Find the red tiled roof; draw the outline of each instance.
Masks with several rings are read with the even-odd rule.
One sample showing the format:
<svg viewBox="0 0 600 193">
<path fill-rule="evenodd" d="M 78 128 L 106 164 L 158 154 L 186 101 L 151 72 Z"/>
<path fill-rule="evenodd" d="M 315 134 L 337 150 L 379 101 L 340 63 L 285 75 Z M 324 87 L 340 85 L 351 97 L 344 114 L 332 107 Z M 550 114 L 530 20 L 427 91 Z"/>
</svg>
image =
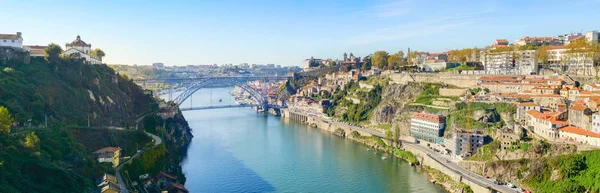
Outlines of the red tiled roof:
<svg viewBox="0 0 600 193">
<path fill-rule="evenodd" d="M 574 36 L 569 38 L 569 41 L 579 40 L 580 39 L 586 37 L 582 35 L 580 36 Z"/>
<path fill-rule="evenodd" d="M 532 102 L 521 102 L 523 103 L 519 103 L 518 106 L 538 106 L 538 105 Z"/>
<path fill-rule="evenodd" d="M 582 105 L 576 105 L 574 106 L 573 106 L 569 108 L 570 110 L 583 111 L 588 108 Z"/>
<path fill-rule="evenodd" d="M 509 42 L 505 39 L 496 39 L 497 42 Z"/>
<path fill-rule="evenodd" d="M 441 117 L 437 115 L 424 113 L 414 113 L 412 117 L 412 118 L 424 120 L 435 122 L 437 123 L 441 122 L 445 122 L 445 117 Z"/>
<path fill-rule="evenodd" d="M 98 150 L 94 151 L 94 153 L 109 152 L 115 152 L 119 150 L 121 150 L 121 148 L 119 147 L 105 147 L 103 148 L 102 148 Z"/>
<path fill-rule="evenodd" d="M 16 34 L 0 34 L 0 39 L 8 39 L 15 40 L 19 39 L 19 36 Z"/>
<path fill-rule="evenodd" d="M 441 55 L 441 53 L 430 53 L 429 56 L 434 57 Z"/>
<path fill-rule="evenodd" d="M 600 134 L 580 128 L 572 126 L 564 126 L 566 127 L 562 127 L 558 129 L 562 132 L 574 133 L 575 134 L 587 136 L 591 137 L 600 138 Z"/>
<path fill-rule="evenodd" d="M 160 172 L 157 176 L 158 177 L 162 176 L 175 180 L 177 179 L 175 176 L 168 174 L 164 172 Z"/>
</svg>

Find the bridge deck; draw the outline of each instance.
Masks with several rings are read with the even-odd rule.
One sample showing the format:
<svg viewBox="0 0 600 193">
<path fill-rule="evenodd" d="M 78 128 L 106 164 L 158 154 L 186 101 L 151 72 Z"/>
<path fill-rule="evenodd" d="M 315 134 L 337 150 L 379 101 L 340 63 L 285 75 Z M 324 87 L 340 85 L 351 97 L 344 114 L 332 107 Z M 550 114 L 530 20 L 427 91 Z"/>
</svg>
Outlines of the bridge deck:
<svg viewBox="0 0 600 193">
<path fill-rule="evenodd" d="M 254 107 L 258 105 L 250 104 L 239 104 L 237 105 L 222 105 L 214 106 L 196 107 L 184 108 L 180 108 L 181 111 L 185 111 L 200 110 L 216 109 L 231 108 L 237 108 L 250 107 Z"/>
</svg>

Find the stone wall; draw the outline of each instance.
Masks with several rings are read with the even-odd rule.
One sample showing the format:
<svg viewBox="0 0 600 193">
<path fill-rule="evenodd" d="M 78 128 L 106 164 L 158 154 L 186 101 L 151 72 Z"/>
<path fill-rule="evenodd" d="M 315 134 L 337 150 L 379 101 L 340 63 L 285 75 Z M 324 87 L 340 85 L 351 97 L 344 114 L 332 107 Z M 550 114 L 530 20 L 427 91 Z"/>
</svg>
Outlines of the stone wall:
<svg viewBox="0 0 600 193">
<path fill-rule="evenodd" d="M 409 82 L 435 83 L 454 85 L 455 86 L 465 88 L 469 88 L 476 87 L 480 76 L 478 75 L 457 75 L 445 73 L 440 73 L 436 74 L 430 73 L 395 73 L 390 76 L 390 82 L 393 84 L 406 84 Z"/>
<path fill-rule="evenodd" d="M 440 88 L 439 91 L 439 95 L 444 96 L 457 96 L 457 97 L 465 94 L 467 90 L 468 89 L 456 89 Z"/>
</svg>

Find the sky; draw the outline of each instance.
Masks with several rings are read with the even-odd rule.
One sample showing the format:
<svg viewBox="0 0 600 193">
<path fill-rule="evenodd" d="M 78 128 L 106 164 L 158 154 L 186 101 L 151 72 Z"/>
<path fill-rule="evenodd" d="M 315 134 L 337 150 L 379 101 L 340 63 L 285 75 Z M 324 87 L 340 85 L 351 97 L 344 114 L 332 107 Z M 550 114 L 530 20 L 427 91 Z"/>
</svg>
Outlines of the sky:
<svg viewBox="0 0 600 193">
<path fill-rule="evenodd" d="M 557 0 L 478 0 L 283 0 L 230 0 L 166 1 L 108 0 L 98 1 L 0 0 L 0 15 L 2 19 L 0 34 L 12 34 L 22 31 L 25 45 L 44 45 L 56 43 L 62 46 L 79 36 L 94 48 L 100 48 L 107 54 L 103 61 L 109 64 L 150 65 L 158 61 L 168 65 L 250 63 L 263 64 L 272 63 L 284 66 L 301 65 L 303 60 L 310 57 L 340 59 L 345 51 L 356 56 L 364 56 L 379 50 L 394 53 L 401 50 L 406 53 L 407 49 L 432 52 L 442 52 L 451 49 L 490 46 L 495 39 L 507 39 L 511 42 L 526 36 L 556 36 L 560 34 L 593 30 L 600 30 L 599 22 L 600 12 L 596 8 L 600 0 L 561 1 Z"/>
</svg>

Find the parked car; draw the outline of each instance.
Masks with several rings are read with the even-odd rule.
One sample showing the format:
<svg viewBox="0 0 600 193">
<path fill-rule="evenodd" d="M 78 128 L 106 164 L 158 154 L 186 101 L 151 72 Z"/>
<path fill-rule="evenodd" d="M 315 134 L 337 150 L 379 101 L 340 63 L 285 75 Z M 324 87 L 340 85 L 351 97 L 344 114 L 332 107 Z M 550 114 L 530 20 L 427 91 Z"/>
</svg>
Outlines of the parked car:
<svg viewBox="0 0 600 193">
<path fill-rule="evenodd" d="M 516 186 L 510 183 L 507 183 L 506 186 L 511 188 L 515 188 Z"/>
</svg>

